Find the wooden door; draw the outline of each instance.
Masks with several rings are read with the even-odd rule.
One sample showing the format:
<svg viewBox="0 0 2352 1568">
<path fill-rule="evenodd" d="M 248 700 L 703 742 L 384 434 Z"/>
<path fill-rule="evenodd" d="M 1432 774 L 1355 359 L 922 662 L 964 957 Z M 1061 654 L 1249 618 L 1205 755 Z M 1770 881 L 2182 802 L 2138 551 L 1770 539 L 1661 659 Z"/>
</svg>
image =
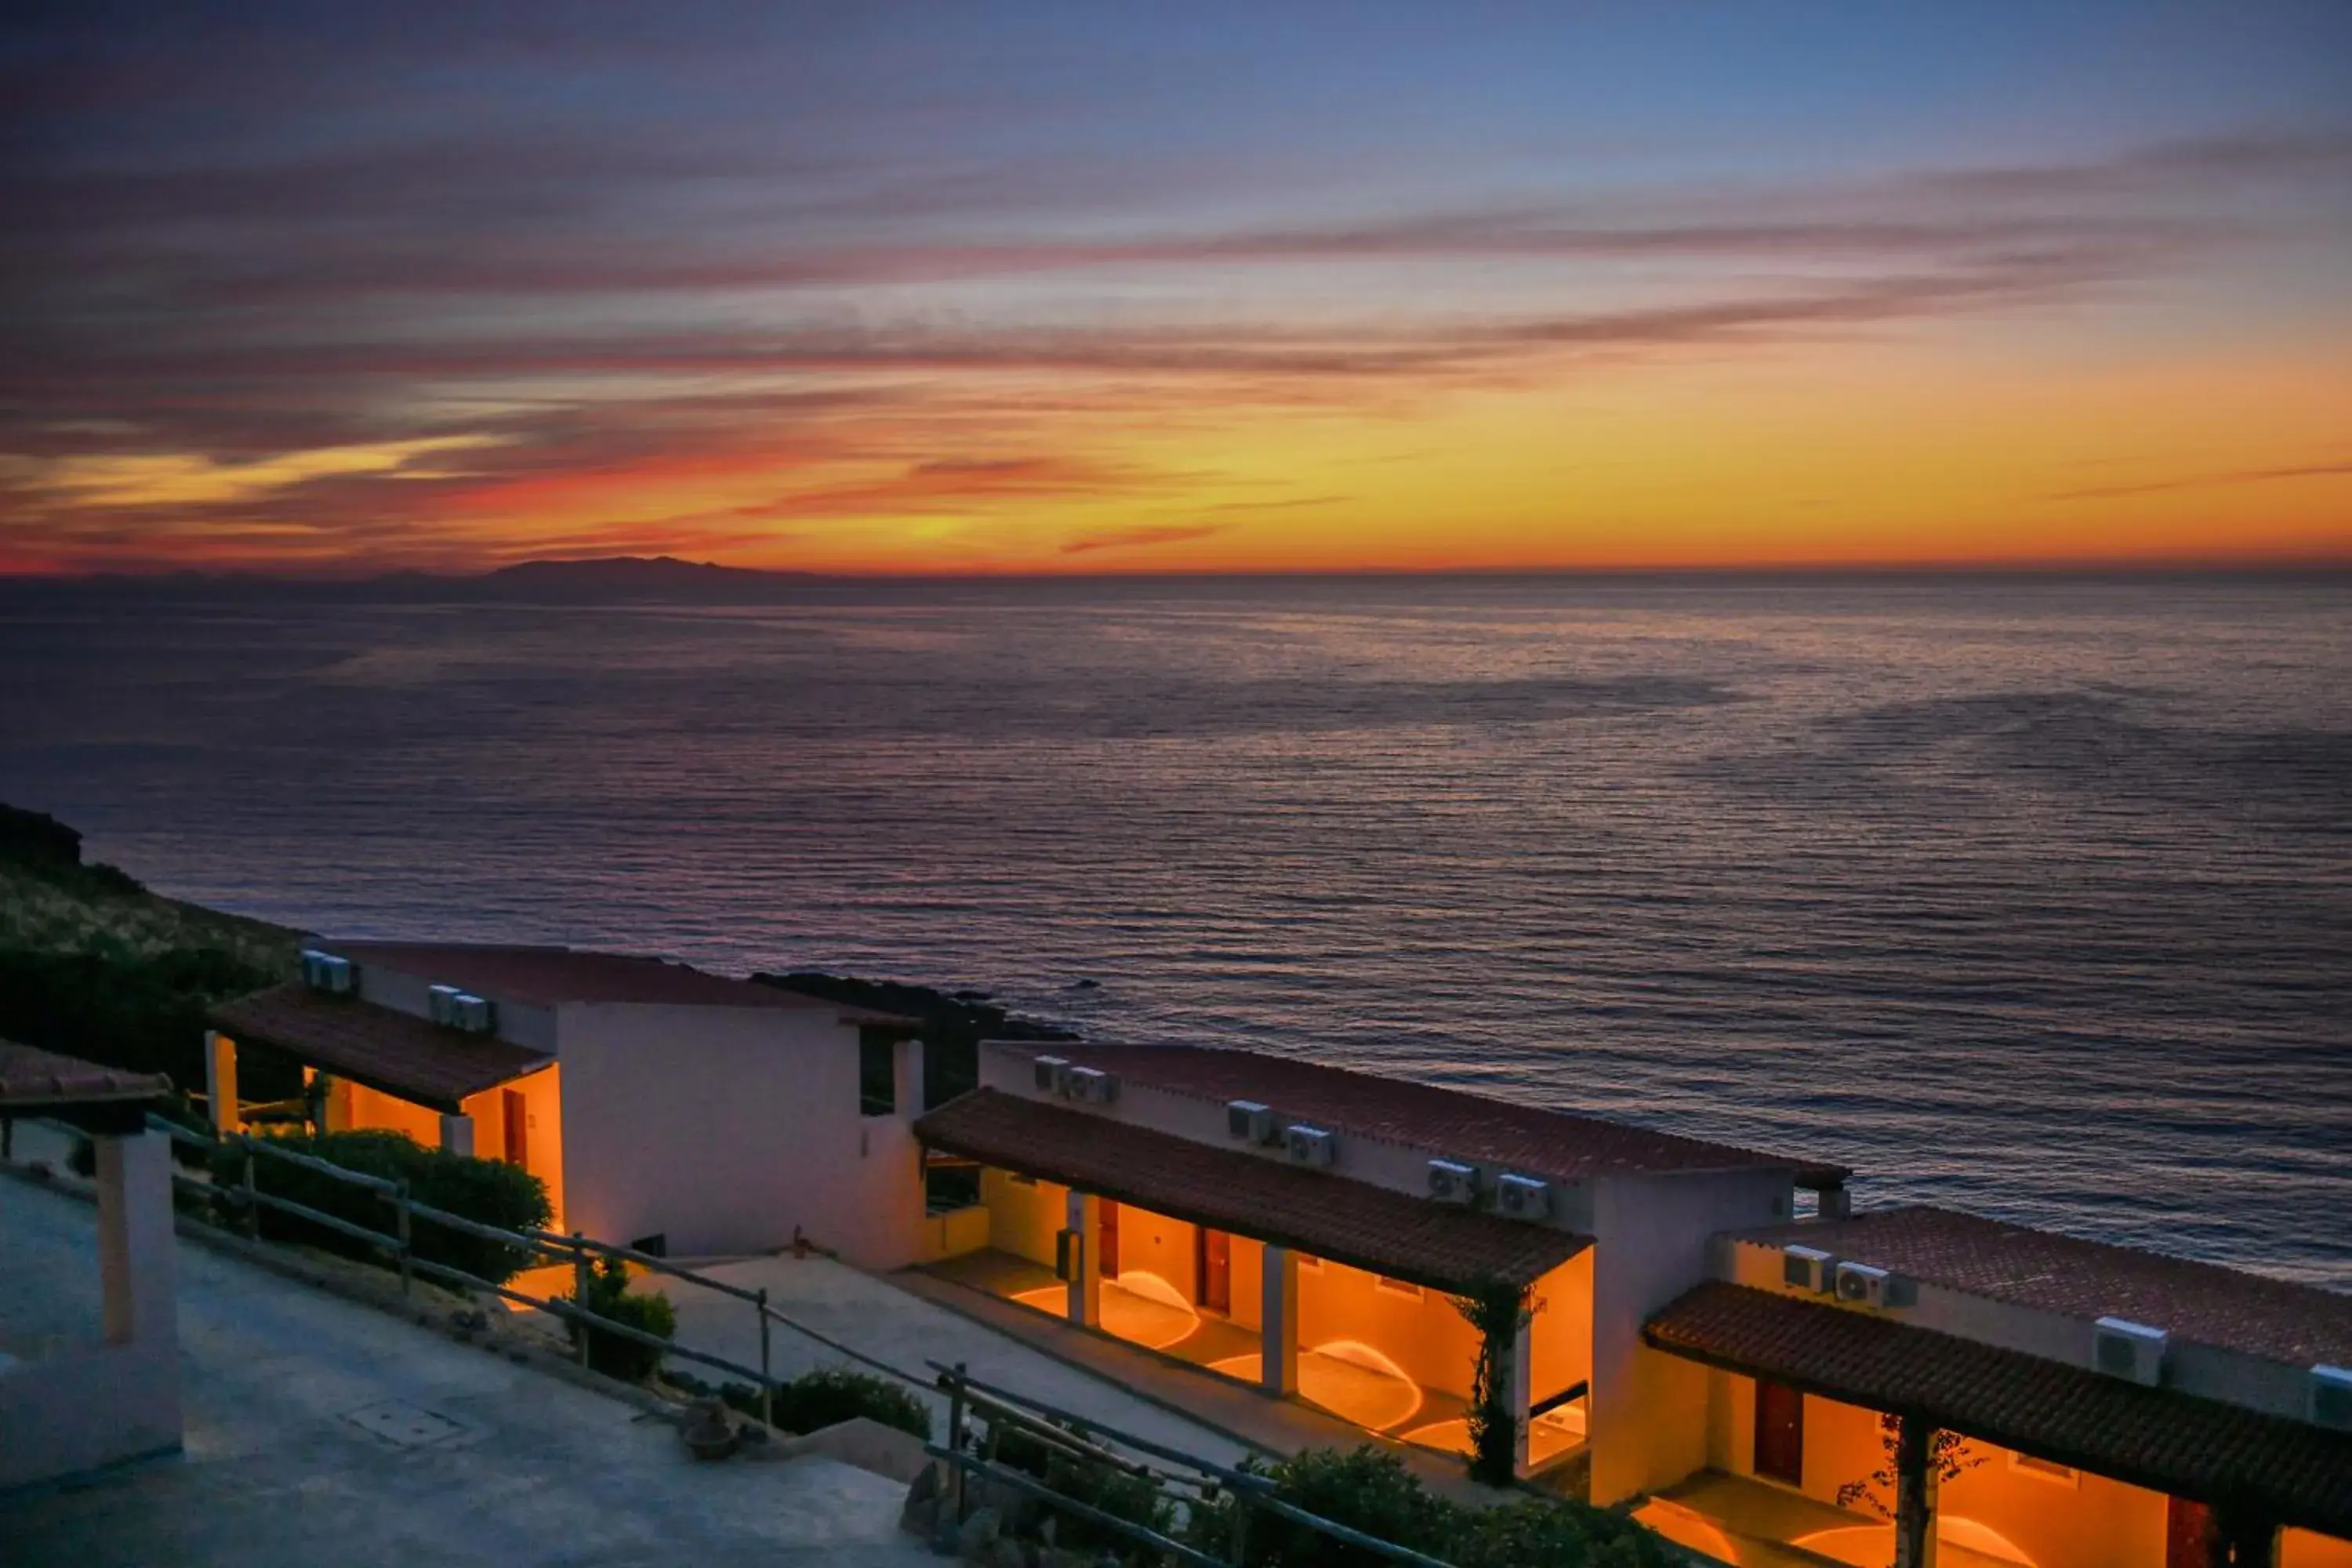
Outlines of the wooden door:
<svg viewBox="0 0 2352 1568">
<path fill-rule="evenodd" d="M 1196 1226 L 1196 1300 L 1201 1307 L 1223 1314 L 1231 1314 L 1231 1234 L 1207 1226 Z"/>
<path fill-rule="evenodd" d="M 1759 1477 L 1777 1480 L 1793 1487 L 1801 1487 L 1803 1472 L 1803 1397 L 1799 1389 L 1760 1378 L 1756 1384 L 1754 1448 L 1754 1471 Z"/>
<path fill-rule="evenodd" d="M 2214 1554 L 2212 1551 L 2213 1521 L 2209 1505 L 2177 1497 L 2168 1497 L 2168 1508 L 2165 1568 L 2211 1568 Z"/>
<path fill-rule="evenodd" d="M 1106 1279 L 1116 1279 L 1119 1272 L 1118 1205 L 1115 1200 L 1098 1199 L 1097 1268 L 1099 1276 Z"/>
<path fill-rule="evenodd" d="M 520 1092 L 510 1089 L 502 1090 L 502 1117 L 504 1124 L 504 1160 L 516 1167 L 528 1168 L 529 1142 L 528 1135 L 529 1121 L 526 1097 Z"/>
</svg>

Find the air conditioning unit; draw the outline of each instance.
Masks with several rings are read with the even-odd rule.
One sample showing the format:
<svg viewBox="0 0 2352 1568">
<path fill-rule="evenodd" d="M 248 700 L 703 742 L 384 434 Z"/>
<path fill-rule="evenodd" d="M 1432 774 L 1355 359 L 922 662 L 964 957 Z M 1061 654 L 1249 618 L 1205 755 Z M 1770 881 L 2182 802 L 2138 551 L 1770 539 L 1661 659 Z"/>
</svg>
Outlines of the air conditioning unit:
<svg viewBox="0 0 2352 1568">
<path fill-rule="evenodd" d="M 301 980 L 308 988 L 333 994 L 350 994 L 355 987 L 356 969 L 347 959 L 318 949 L 305 949 L 299 954 Z"/>
<path fill-rule="evenodd" d="M 1466 1207 L 1475 1201 L 1478 1189 L 1478 1171 L 1475 1166 L 1446 1159 L 1437 1158 L 1427 1161 L 1427 1194 L 1436 1202 Z"/>
<path fill-rule="evenodd" d="M 1832 1293 L 1836 1289 L 1836 1261 L 1833 1255 L 1824 1250 L 1800 1245 L 1783 1247 L 1783 1283 L 1789 1286 L 1821 1294 Z"/>
<path fill-rule="evenodd" d="M 1847 1261 L 1836 1263 L 1834 1275 L 1837 1297 L 1843 1301 L 1873 1309 L 1883 1309 L 1910 1305 L 1914 1298 L 1910 1279 L 1881 1268 L 1857 1262 Z"/>
<path fill-rule="evenodd" d="M 488 1000 L 468 993 L 460 993 L 451 999 L 452 1022 L 456 1027 L 469 1033 L 487 1034 L 494 1032 L 496 1020 L 494 1005 Z"/>
<path fill-rule="evenodd" d="M 1336 1154 L 1336 1135 L 1329 1131 L 1304 1123 L 1293 1123 L 1285 1128 L 1285 1143 L 1289 1158 L 1296 1163 L 1329 1168 L 1334 1163 Z"/>
<path fill-rule="evenodd" d="M 1069 1062 L 1060 1057 L 1042 1055 L 1033 1058 L 1034 1088 L 1040 1094 L 1058 1094 L 1064 1092 L 1064 1076 L 1069 1069 Z"/>
<path fill-rule="evenodd" d="M 1226 1103 L 1228 1135 L 1234 1140 L 1260 1144 L 1271 1143 L 1278 1141 L 1280 1131 L 1274 1110 L 1265 1104 L 1245 1100 L 1236 1100 Z"/>
<path fill-rule="evenodd" d="M 2152 1386 L 2159 1384 L 2168 1335 L 2163 1330 L 2120 1319 L 2103 1316 L 2094 1324 L 2093 1367 L 2096 1372 Z"/>
<path fill-rule="evenodd" d="M 446 984 L 432 984 L 428 991 L 428 1005 L 431 1020 L 436 1024 L 454 1026 L 456 1023 L 455 1007 L 456 999 L 464 994 L 460 987 Z"/>
<path fill-rule="evenodd" d="M 1068 1068 L 1066 1078 L 1068 1098 L 1093 1104 L 1109 1104 L 1117 1099 L 1118 1080 L 1115 1075 L 1097 1068 L 1080 1066 Z"/>
<path fill-rule="evenodd" d="M 1527 1220 L 1540 1220 L 1549 1216 L 1551 1191 L 1549 1183 L 1540 1179 L 1514 1173 L 1504 1173 L 1496 1182 L 1496 1206 L 1498 1212 L 1510 1217 Z"/>
<path fill-rule="evenodd" d="M 2352 1369 L 2325 1363 L 2311 1367 L 2307 1386 L 2306 1415 L 2312 1424 L 2336 1430 L 2352 1431 Z"/>
</svg>

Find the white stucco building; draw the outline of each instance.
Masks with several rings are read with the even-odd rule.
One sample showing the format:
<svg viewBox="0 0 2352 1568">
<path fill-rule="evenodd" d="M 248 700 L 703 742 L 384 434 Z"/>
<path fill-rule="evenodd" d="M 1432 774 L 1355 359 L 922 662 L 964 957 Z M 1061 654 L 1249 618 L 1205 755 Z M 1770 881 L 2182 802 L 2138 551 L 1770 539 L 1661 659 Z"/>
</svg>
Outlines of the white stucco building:
<svg viewBox="0 0 2352 1568">
<path fill-rule="evenodd" d="M 782 1247 L 802 1233 L 870 1268 L 893 1268 L 912 1260 L 922 1208 L 920 1159 L 908 1125 L 919 1108 L 922 1052 L 911 1021 L 653 959 L 562 948 L 331 942 L 306 956 L 306 979 L 215 1008 L 209 1089 L 217 1118 L 233 1118 L 239 1047 L 276 1048 L 331 1079 L 324 1121 L 330 1129 L 389 1128 L 467 1153 L 513 1162 L 544 1180 L 561 1228 L 618 1243 L 649 1242 L 677 1257 L 742 1254 Z"/>
<path fill-rule="evenodd" d="M 311 980 L 219 1009 L 215 1104 L 234 1104 L 235 1041 L 272 1045 L 333 1076 L 330 1124 L 395 1127 L 541 1173 L 569 1229 L 698 1255 L 778 1248 L 799 1234 L 870 1268 L 906 1268 L 1036 1311 L 1038 1334 L 1108 1335 L 1210 1378 L 1315 1405 L 1383 1440 L 1462 1453 L 1482 1339 L 1459 1303 L 1506 1292 L 1518 1317 L 1489 1348 L 1507 1369 L 1518 1473 L 1601 1504 L 1633 1502 L 1663 1533 L 1742 1568 L 1806 1565 L 2007 1568 L 2352 1568 L 2352 1297 L 1928 1208 L 1853 1213 L 1842 1166 L 1243 1050 L 993 1041 L 979 1047 L 977 1089 L 926 1107 L 918 1024 L 650 960 L 546 949 L 339 944 L 314 958 Z"/>
</svg>

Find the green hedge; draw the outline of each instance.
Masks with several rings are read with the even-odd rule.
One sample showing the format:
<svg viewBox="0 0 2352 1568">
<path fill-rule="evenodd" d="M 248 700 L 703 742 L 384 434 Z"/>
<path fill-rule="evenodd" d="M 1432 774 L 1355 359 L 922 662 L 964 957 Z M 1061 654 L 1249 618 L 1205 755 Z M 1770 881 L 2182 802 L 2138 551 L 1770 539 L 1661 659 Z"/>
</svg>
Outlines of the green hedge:
<svg viewBox="0 0 2352 1568">
<path fill-rule="evenodd" d="M 1275 1482 L 1275 1495 L 1302 1510 L 1465 1568 L 1676 1568 L 1680 1556 L 1654 1533 L 1620 1513 L 1563 1500 L 1529 1498 L 1482 1510 L 1430 1493 L 1397 1456 L 1366 1445 L 1352 1450 L 1311 1449 L 1277 1463 L 1248 1466 Z M 1383 1559 L 1261 1511 L 1252 1516 L 1247 1563 L 1254 1568 L 1381 1568 Z M 1186 1532 L 1190 1544 L 1219 1555 L 1228 1551 L 1234 1506 L 1229 1499 L 1195 1510 Z"/>
<path fill-rule="evenodd" d="M 932 1432 L 929 1410 L 921 1400 L 908 1390 L 887 1379 L 841 1368 L 821 1368 L 780 1384 L 774 1398 L 775 1425 L 782 1430 L 799 1435 L 862 1416 L 927 1439 Z M 673 1368 L 664 1373 L 665 1380 L 685 1392 L 701 1396 L 715 1396 L 742 1414 L 758 1419 L 763 1410 L 759 1388 L 752 1384 L 731 1380 L 717 1386 Z"/>
<path fill-rule="evenodd" d="M 276 1146 L 369 1175 L 408 1183 L 412 1199 L 478 1223 L 509 1230 L 541 1228 L 549 1223 L 552 1210 L 542 1181 L 517 1166 L 425 1147 L 398 1131 L 373 1130 L 273 1139 Z M 258 1190 L 390 1236 L 395 1226 L 392 1206 L 375 1191 L 259 1153 L 253 1158 Z M 419 1217 L 411 1229 L 414 1257 L 501 1284 L 540 1259 L 534 1250 L 486 1240 Z M 264 1238 L 298 1242 L 390 1268 L 391 1255 L 323 1226 L 264 1206 L 258 1223 Z M 224 1188 L 240 1186 L 246 1154 L 236 1144 L 223 1144 L 213 1155 L 214 1182 Z"/>
<path fill-rule="evenodd" d="M 676 1319 L 673 1304 L 661 1292 L 632 1293 L 625 1262 L 609 1255 L 600 1260 L 589 1276 L 586 1308 L 597 1316 L 666 1342 L 675 1337 Z M 567 1332 L 576 1347 L 583 1331 L 589 1335 L 588 1362 L 593 1370 L 630 1382 L 644 1382 L 659 1367 L 665 1351 L 633 1339 L 567 1320 Z M 577 1290 L 566 1293 L 559 1300 L 578 1302 Z"/>
</svg>

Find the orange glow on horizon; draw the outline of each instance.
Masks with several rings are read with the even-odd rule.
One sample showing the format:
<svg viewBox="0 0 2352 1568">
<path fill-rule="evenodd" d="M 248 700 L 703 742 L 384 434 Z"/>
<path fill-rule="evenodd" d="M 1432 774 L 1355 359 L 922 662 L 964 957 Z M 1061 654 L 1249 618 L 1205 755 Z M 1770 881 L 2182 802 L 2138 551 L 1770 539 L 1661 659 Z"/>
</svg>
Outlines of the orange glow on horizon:
<svg viewBox="0 0 2352 1568">
<path fill-rule="evenodd" d="M 89 565 L 70 544 L 78 519 L 147 518 L 143 564 L 342 574 L 373 569 L 482 570 L 524 559 L 667 554 L 746 567 L 881 576 L 2213 563 L 2352 562 L 2352 367 L 2274 357 L 2018 375 L 1953 353 L 1927 363 L 1855 345 L 1790 357 L 1621 370 L 1588 383 L 1570 375 L 1500 388 L 1427 388 L 1403 407 L 1226 407 L 1195 391 L 1148 408 L 1066 406 L 1008 422 L 982 458 L 954 456 L 971 439 L 944 414 L 766 443 L 738 431 L 720 446 L 509 473 L 509 447 L 467 437 L 257 460 L 229 471 L 174 459 L 85 467 L 55 482 L 47 522 L 11 542 L 6 565 L 37 574 Z M 221 498 L 295 516 L 324 493 L 393 496 L 413 521 L 380 554 L 351 554 L 331 529 L 221 520 Z M 184 489 L 212 498 L 201 520 L 177 522 L 170 500 Z"/>
</svg>

